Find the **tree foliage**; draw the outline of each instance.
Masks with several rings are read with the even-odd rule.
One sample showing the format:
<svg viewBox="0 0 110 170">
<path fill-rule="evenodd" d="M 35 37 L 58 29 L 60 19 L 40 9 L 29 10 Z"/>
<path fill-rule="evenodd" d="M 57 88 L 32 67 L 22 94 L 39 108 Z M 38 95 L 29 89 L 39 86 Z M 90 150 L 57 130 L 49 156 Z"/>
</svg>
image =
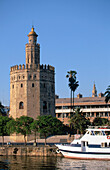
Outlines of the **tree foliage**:
<svg viewBox="0 0 110 170">
<path fill-rule="evenodd" d="M 38 118 L 38 121 L 39 131 L 41 135 L 43 135 L 45 138 L 45 146 L 46 144 L 46 138 L 51 135 L 62 134 L 63 132 L 63 127 L 64 127 L 61 121 L 56 118 L 51 116 L 52 115 L 44 115 L 42 116 L 38 116 L 37 120 Z"/>
<path fill-rule="evenodd" d="M 6 112 L 4 108 L 4 107 L 0 101 L 0 116 L 6 116 Z"/>
<path fill-rule="evenodd" d="M 104 126 L 109 124 L 109 120 L 105 118 L 96 117 L 93 121 L 92 125 L 95 126 Z"/>
<path fill-rule="evenodd" d="M 0 116 L 0 136 L 2 136 L 2 144 L 4 144 L 4 136 L 7 136 L 8 134 L 7 123 L 12 119 L 7 117 L 7 116 Z"/>
<path fill-rule="evenodd" d="M 82 132 L 83 134 L 88 125 L 90 125 L 90 120 L 85 118 L 83 114 L 80 110 L 80 108 L 77 108 L 75 111 L 75 115 L 74 113 L 73 117 L 71 117 L 70 122 L 70 127 L 71 125 L 76 133 L 77 130 L 77 134 L 80 133 L 82 134 Z"/>
<path fill-rule="evenodd" d="M 110 99 L 110 85 L 109 85 L 104 94 L 105 98 L 105 102 L 108 103 Z"/>
<path fill-rule="evenodd" d="M 26 144 L 26 136 L 30 134 L 31 134 L 31 130 L 30 126 L 33 121 L 33 118 L 26 116 L 21 116 L 21 117 L 16 119 L 16 133 L 19 133 L 23 135 L 24 136 L 25 146 Z"/>
<path fill-rule="evenodd" d="M 69 73 L 65 76 L 68 78 L 69 78 L 69 84 L 68 84 L 70 88 L 74 93 L 75 91 L 79 85 L 79 83 L 78 85 L 79 81 L 76 81 L 76 76 L 77 72 L 75 71 L 71 71 L 73 70 L 66 72 Z"/>
<path fill-rule="evenodd" d="M 6 125 L 7 131 L 9 135 L 14 133 L 15 131 L 16 133 L 16 123 L 15 119 L 11 118 L 10 121 L 8 121 Z"/>
<path fill-rule="evenodd" d="M 34 137 L 35 137 L 34 141 L 36 144 L 36 138 L 39 127 L 38 125 L 38 121 L 36 120 L 35 120 L 31 123 L 30 127 L 31 131 L 34 133 Z"/>
<path fill-rule="evenodd" d="M 74 107 L 74 93 L 77 88 L 79 85 L 79 81 L 76 80 L 76 76 L 77 72 L 75 71 L 71 71 L 73 70 L 69 71 L 68 70 L 66 77 L 67 78 L 69 78 L 69 84 L 68 84 L 71 90 L 71 109 L 72 107 L 72 103 L 73 105 L 73 109 Z M 72 91 L 73 93 L 73 104 L 72 101 Z"/>
</svg>

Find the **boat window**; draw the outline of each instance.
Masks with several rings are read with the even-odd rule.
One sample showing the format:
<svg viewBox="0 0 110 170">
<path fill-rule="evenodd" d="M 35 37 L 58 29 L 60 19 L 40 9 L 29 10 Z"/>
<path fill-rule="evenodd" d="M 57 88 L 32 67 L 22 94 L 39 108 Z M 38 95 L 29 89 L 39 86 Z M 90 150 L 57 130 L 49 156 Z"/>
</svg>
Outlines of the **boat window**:
<svg viewBox="0 0 110 170">
<path fill-rule="evenodd" d="M 110 148 L 110 144 L 109 142 L 109 146 Z"/>
<path fill-rule="evenodd" d="M 101 147 L 107 147 L 107 142 L 103 143 L 101 143 Z"/>
<path fill-rule="evenodd" d="M 101 143 L 101 147 L 104 147 L 105 146 L 104 143 Z"/>
<path fill-rule="evenodd" d="M 81 143 L 83 144 L 83 147 L 85 147 L 85 142 Z"/>
<path fill-rule="evenodd" d="M 89 132 L 90 135 L 92 135 L 92 132 Z"/>
<path fill-rule="evenodd" d="M 88 141 L 86 145 L 88 146 Z"/>
<path fill-rule="evenodd" d="M 105 147 L 107 147 L 107 143 L 105 143 Z"/>
<path fill-rule="evenodd" d="M 93 130 L 92 132 L 91 130 L 93 136 L 94 135 L 95 135 Z"/>
<path fill-rule="evenodd" d="M 105 136 L 105 132 L 103 130 L 102 132 L 103 136 Z"/>
<path fill-rule="evenodd" d="M 100 135 L 100 131 L 94 131 L 95 136 L 96 135 Z"/>
</svg>

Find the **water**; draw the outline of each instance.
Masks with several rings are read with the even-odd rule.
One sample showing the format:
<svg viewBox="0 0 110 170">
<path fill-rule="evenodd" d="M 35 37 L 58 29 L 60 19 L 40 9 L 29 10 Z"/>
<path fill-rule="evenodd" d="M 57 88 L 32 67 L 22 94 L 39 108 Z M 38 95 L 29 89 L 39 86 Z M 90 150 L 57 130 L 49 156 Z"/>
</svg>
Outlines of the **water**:
<svg viewBox="0 0 110 170">
<path fill-rule="evenodd" d="M 58 170 L 56 169 L 61 170 L 110 170 L 110 161 L 103 161 L 85 160 L 79 160 L 63 158 L 57 157 L 59 158 L 51 157 L 34 157 L 16 156 L 7 156 L 9 157 L 4 156 L 0 156 L 0 170 L 5 170 L 3 169 L 12 170 Z"/>
</svg>

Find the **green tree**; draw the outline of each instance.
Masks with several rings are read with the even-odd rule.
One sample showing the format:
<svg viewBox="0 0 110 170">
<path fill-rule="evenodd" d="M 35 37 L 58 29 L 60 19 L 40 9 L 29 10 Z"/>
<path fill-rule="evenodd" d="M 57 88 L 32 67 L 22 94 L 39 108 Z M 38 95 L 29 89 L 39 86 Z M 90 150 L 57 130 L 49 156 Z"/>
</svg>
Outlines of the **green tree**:
<svg viewBox="0 0 110 170">
<path fill-rule="evenodd" d="M 70 123 L 70 127 L 71 125 L 76 133 L 77 131 L 77 135 L 79 133 L 83 134 L 88 125 L 90 125 L 90 120 L 85 118 L 83 114 L 80 110 L 80 108 L 78 108 L 75 110 L 75 114 L 74 114 L 72 118 L 71 116 Z"/>
<path fill-rule="evenodd" d="M 36 143 L 36 139 L 39 126 L 38 127 L 38 122 L 39 121 L 35 120 L 31 123 L 30 128 L 34 134 L 35 140 L 34 138 L 35 145 Z"/>
<path fill-rule="evenodd" d="M 39 130 L 40 134 L 44 136 L 45 140 L 45 146 L 46 144 L 46 138 L 51 135 L 61 134 L 64 133 L 63 128 L 64 127 L 62 122 L 56 118 L 51 116 L 52 115 L 45 115 L 41 116 L 38 116 L 37 120 L 38 118 L 38 124 L 39 128 L 38 132 Z"/>
<path fill-rule="evenodd" d="M 107 104 L 110 99 L 110 85 L 109 85 L 104 94 L 105 98 L 105 101 Z"/>
<path fill-rule="evenodd" d="M 6 116 L 6 112 L 4 108 L 4 107 L 0 101 L 0 116 Z"/>
<path fill-rule="evenodd" d="M 16 122 L 13 118 L 8 122 L 7 123 L 6 127 L 7 125 L 7 131 L 9 135 L 14 133 L 15 131 L 16 133 Z"/>
<path fill-rule="evenodd" d="M 109 124 L 109 120 L 105 118 L 96 117 L 93 121 L 92 124 L 94 126 L 104 126 Z"/>
<path fill-rule="evenodd" d="M 16 133 L 19 133 L 23 135 L 24 137 L 24 141 L 26 146 L 26 136 L 30 134 L 31 134 L 31 130 L 30 126 L 33 121 L 33 118 L 26 116 L 21 116 L 21 117 L 16 119 Z"/>
<path fill-rule="evenodd" d="M 73 105 L 73 110 L 74 108 L 74 93 L 77 88 L 79 85 L 78 83 L 80 82 L 76 80 L 76 76 L 77 72 L 75 71 L 71 71 L 73 70 L 66 72 L 69 73 L 65 76 L 68 78 L 69 78 L 69 84 L 68 84 L 70 88 L 71 92 L 71 109 L 72 107 L 72 103 Z M 72 99 L 72 91 L 73 93 L 73 102 Z"/>
<path fill-rule="evenodd" d="M 11 119 L 6 116 L 0 116 L 0 136 L 2 136 L 2 145 L 4 145 L 4 136 L 7 136 L 8 134 L 7 128 L 7 124 Z"/>
</svg>

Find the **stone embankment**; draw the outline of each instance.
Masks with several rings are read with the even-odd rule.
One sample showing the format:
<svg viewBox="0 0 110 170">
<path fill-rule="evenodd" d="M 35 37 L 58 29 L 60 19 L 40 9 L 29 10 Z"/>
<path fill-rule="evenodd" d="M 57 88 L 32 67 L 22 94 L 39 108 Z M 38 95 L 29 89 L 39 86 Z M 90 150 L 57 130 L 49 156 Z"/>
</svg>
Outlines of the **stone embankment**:
<svg viewBox="0 0 110 170">
<path fill-rule="evenodd" d="M 61 154 L 57 154 L 56 149 L 57 151 L 57 147 L 53 146 L 52 147 L 50 146 L 44 146 L 40 147 L 42 146 L 39 147 L 35 146 L 37 147 L 33 146 L 21 146 L 23 147 L 18 146 L 14 147 L 16 146 L 3 146 L 5 147 L 0 147 L 0 156 L 4 156 L 2 155 L 9 156 L 9 155 L 13 156 L 11 155 L 16 156 L 14 155 L 19 156 L 62 156 Z"/>
</svg>

